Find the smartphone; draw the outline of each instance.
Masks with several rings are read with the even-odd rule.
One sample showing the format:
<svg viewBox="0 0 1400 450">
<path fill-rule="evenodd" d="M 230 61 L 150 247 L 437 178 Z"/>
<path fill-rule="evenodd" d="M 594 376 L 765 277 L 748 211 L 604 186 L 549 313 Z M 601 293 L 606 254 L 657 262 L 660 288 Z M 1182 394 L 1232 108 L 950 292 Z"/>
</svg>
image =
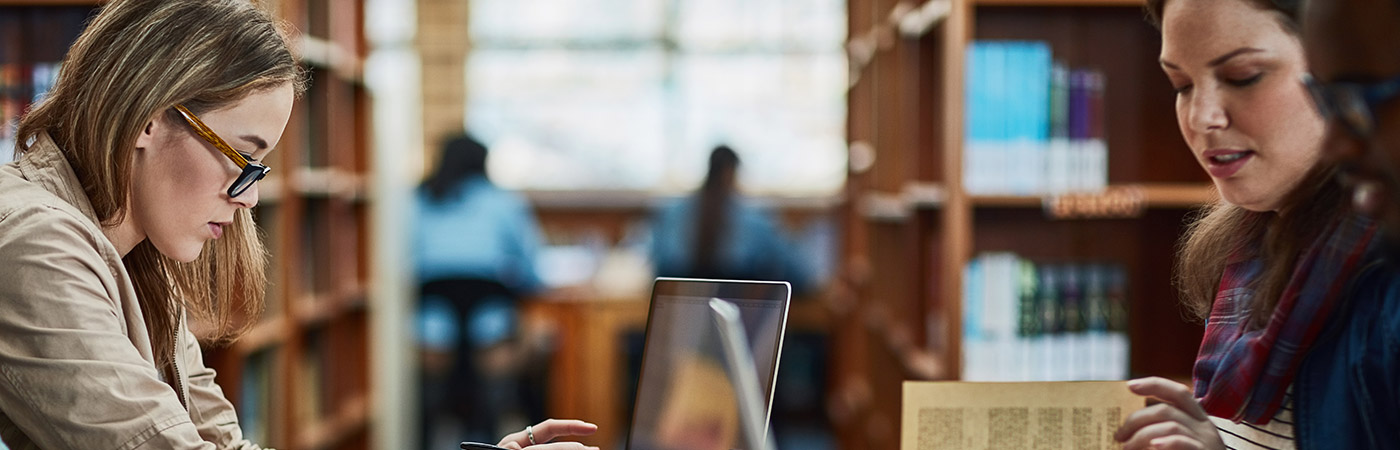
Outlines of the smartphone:
<svg viewBox="0 0 1400 450">
<path fill-rule="evenodd" d="M 459 447 L 464 450 L 509 450 L 495 445 L 482 443 L 470 442 L 462 442 Z"/>
</svg>

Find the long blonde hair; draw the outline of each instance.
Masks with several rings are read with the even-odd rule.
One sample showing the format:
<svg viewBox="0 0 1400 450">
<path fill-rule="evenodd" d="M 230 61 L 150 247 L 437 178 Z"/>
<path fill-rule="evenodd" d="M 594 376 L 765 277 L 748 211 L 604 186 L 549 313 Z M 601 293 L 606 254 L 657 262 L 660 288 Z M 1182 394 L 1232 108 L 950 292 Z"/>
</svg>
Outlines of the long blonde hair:
<svg viewBox="0 0 1400 450">
<path fill-rule="evenodd" d="M 115 226 L 125 217 L 135 142 L 149 120 L 168 120 L 173 105 L 184 104 L 197 114 L 227 106 L 251 94 L 290 84 L 298 94 L 304 91 L 304 75 L 291 52 L 286 27 L 245 0 L 115 0 L 105 5 L 71 47 L 49 96 L 20 121 L 17 138 L 19 152 L 26 152 L 36 137 L 46 132 L 64 153 L 103 227 Z M 223 341 L 243 333 L 262 310 L 266 255 L 249 211 L 240 209 L 224 238 L 208 243 L 198 259 L 185 265 L 161 255 L 149 241 L 141 242 L 122 259 L 132 278 L 160 368 L 173 362 L 175 336 L 182 308 L 214 329 L 205 337 Z"/>
</svg>

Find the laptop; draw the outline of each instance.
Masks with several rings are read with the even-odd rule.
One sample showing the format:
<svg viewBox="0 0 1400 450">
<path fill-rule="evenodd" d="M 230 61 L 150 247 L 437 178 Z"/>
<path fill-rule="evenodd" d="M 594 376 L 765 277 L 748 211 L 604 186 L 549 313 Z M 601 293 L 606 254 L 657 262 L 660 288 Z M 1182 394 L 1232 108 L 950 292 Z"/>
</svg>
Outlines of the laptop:
<svg viewBox="0 0 1400 450">
<path fill-rule="evenodd" d="M 658 278 L 653 287 L 633 416 L 628 434 L 627 450 L 772 450 L 771 439 L 767 429 L 790 299 L 790 285 L 784 282 L 771 282 Z"/>
</svg>

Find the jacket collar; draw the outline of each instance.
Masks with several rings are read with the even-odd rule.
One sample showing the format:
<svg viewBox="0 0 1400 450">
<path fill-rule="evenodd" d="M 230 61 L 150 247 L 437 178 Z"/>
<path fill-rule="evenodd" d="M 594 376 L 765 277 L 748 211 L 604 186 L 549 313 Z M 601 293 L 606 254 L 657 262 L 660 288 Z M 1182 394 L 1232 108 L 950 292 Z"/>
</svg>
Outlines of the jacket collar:
<svg viewBox="0 0 1400 450">
<path fill-rule="evenodd" d="M 18 168 L 24 178 L 48 191 L 79 210 L 87 218 L 100 227 L 100 223 L 88 197 L 82 188 L 82 183 L 77 177 L 64 153 L 46 132 L 40 132 L 33 143 L 17 163 Z"/>
</svg>

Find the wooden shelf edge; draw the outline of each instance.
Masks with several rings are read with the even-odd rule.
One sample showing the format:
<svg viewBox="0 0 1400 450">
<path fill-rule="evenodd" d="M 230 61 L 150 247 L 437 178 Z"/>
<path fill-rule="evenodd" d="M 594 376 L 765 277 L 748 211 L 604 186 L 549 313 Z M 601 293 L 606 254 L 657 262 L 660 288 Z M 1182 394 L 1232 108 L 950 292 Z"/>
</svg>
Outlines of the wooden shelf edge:
<svg viewBox="0 0 1400 450">
<path fill-rule="evenodd" d="M 286 341 L 288 320 L 285 316 L 277 316 L 262 321 L 235 342 L 232 347 L 237 354 L 243 357 L 282 343 Z"/>
<path fill-rule="evenodd" d="M 1145 206 L 1150 209 L 1172 209 L 1201 207 L 1216 201 L 1217 195 L 1212 184 L 1205 183 L 1153 183 L 1136 185 L 1115 185 L 1110 188 L 1135 188 L 1140 190 L 1143 195 Z M 1018 195 L 971 195 L 970 200 L 974 207 L 995 208 L 1042 208 L 1052 196 Z M 1091 192 L 1081 195 L 1093 195 Z"/>
<path fill-rule="evenodd" d="M 365 283 L 357 282 L 344 287 L 332 294 L 308 294 L 299 298 L 293 307 L 293 315 L 298 324 L 305 327 L 320 325 L 350 312 L 360 310 L 367 306 L 369 288 Z"/>
<path fill-rule="evenodd" d="M 363 59 L 338 43 L 322 38 L 303 34 L 295 44 L 295 51 L 302 63 L 310 67 L 326 69 L 337 78 L 355 84 L 363 83 Z"/>
<path fill-rule="evenodd" d="M 367 189 L 365 176 L 338 168 L 301 167 L 296 170 L 289 183 L 293 192 L 307 197 L 318 198 L 331 198 L 354 202 L 365 199 Z"/>
<path fill-rule="evenodd" d="M 942 208 L 947 202 L 948 193 L 941 183 L 929 182 L 908 182 L 897 192 L 873 190 L 864 193 L 860 197 L 857 207 L 861 215 L 869 220 L 877 222 L 899 222 L 905 220 L 916 211 Z"/>
<path fill-rule="evenodd" d="M 299 326 L 312 326 L 323 322 L 332 316 L 332 302 L 326 296 L 317 294 L 306 294 L 297 298 L 292 306 L 292 313 Z"/>
<path fill-rule="evenodd" d="M 971 204 L 975 207 L 1004 208 L 1040 208 L 1043 204 L 1045 198 L 1040 196 L 998 195 L 986 195 L 978 194 L 969 196 Z"/>
<path fill-rule="evenodd" d="M 1178 184 L 1153 184 L 1144 186 L 1144 191 L 1148 205 L 1163 208 L 1188 208 L 1204 206 L 1213 203 L 1218 200 L 1218 194 L 1214 186 L 1208 183 L 1203 184 L 1182 183 Z"/>
<path fill-rule="evenodd" d="M 369 426 L 370 417 L 369 412 L 370 408 L 366 396 L 362 395 L 348 399 L 337 412 L 318 421 L 303 427 L 297 439 L 299 449 L 316 450 L 329 447 L 349 437 L 352 432 L 362 430 Z"/>
<path fill-rule="evenodd" d="M 369 288 L 365 283 L 358 281 L 354 281 L 341 289 L 339 295 L 338 303 L 342 309 L 338 312 L 343 313 L 350 311 L 356 311 L 364 308 L 368 303 Z"/>
<path fill-rule="evenodd" d="M 886 192 L 873 191 L 862 194 L 856 207 L 861 216 L 872 222 L 900 222 L 905 220 L 909 217 L 911 212 L 909 207 L 898 194 Z"/>
</svg>

